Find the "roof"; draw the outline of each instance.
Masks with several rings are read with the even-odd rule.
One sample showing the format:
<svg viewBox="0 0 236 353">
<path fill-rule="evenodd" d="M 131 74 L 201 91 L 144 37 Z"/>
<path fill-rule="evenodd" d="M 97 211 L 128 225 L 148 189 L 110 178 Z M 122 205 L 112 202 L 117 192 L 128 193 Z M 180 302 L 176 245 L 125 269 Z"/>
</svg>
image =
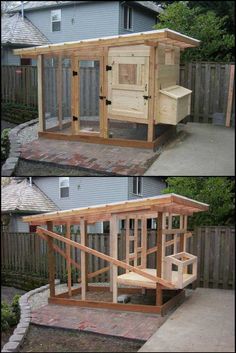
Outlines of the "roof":
<svg viewBox="0 0 236 353">
<path fill-rule="evenodd" d="M 59 209 L 37 186 L 33 185 L 31 186 L 27 180 L 27 179 L 22 180 L 24 181 L 18 182 L 14 180 L 9 184 L 1 188 L 1 194 L 2 200 L 1 211 L 4 213 L 23 213 L 27 212 L 32 213 L 37 213 L 57 211 Z"/>
<path fill-rule="evenodd" d="M 88 1 L 28 1 L 24 3 L 24 11 L 27 11 L 41 9 L 53 7 L 59 7 L 73 5 L 80 5 L 83 3 L 90 2 Z M 151 1 L 132 1 L 132 2 L 142 6 L 154 12 L 158 13 L 163 11 L 161 7 Z M 13 8 L 9 11 L 12 12 L 21 11 L 21 5 L 18 5 Z"/>
<path fill-rule="evenodd" d="M 132 213 L 138 214 L 144 212 L 145 215 L 149 214 L 153 216 L 152 218 L 156 217 L 158 212 L 169 212 L 173 214 L 191 214 L 198 212 L 207 211 L 209 206 L 208 204 L 202 203 L 189 198 L 174 194 L 166 194 L 152 197 L 133 200 L 126 201 L 80 208 L 60 211 L 48 213 L 41 215 L 27 216 L 23 217 L 23 221 L 39 225 L 44 224 L 48 221 L 52 221 L 56 224 L 61 224 L 59 223 L 68 221 L 73 222 L 76 222 L 71 224 L 76 224 L 80 222 L 80 218 L 82 217 L 89 222 L 93 223 L 110 219 L 112 214 L 116 214 L 123 215 L 128 213 Z"/>
<path fill-rule="evenodd" d="M 21 15 L 17 13 L 13 15 L 3 15 L 1 23 L 1 40 L 2 44 L 7 45 L 26 45 L 30 46 L 35 45 L 42 45 L 49 44 L 50 42 L 39 29 L 34 26 L 27 18 L 22 19 Z"/>
<path fill-rule="evenodd" d="M 112 46 L 128 44 L 129 43 L 134 44 L 147 43 L 148 41 L 167 44 L 172 44 L 181 48 L 195 47 L 199 45 L 200 41 L 172 30 L 166 28 L 164 29 L 142 32 L 120 35 L 105 37 L 88 39 L 70 42 L 62 43 L 58 43 L 37 47 L 18 49 L 14 50 L 14 55 L 26 55 L 31 57 L 36 56 L 39 54 L 53 53 L 53 52 L 73 50 L 77 48 L 89 47 L 97 45 L 104 46 Z"/>
</svg>

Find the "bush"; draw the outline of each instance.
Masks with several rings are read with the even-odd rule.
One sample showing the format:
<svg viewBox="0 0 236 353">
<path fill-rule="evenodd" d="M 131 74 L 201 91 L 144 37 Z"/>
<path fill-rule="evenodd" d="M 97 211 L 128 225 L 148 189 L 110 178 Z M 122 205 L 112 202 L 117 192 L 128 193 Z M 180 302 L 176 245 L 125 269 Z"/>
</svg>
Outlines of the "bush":
<svg viewBox="0 0 236 353">
<path fill-rule="evenodd" d="M 13 299 L 11 306 L 12 307 L 12 311 L 15 315 L 18 322 L 20 319 L 20 311 L 21 313 L 20 309 L 19 300 L 21 296 L 18 294 L 16 294 Z"/>
<path fill-rule="evenodd" d="M 2 133 L 1 134 L 1 160 L 4 161 L 8 158 L 9 153 L 10 149 L 9 137 L 8 136 L 11 129 L 7 128 L 8 129 L 3 129 Z"/>
<path fill-rule="evenodd" d="M 18 320 L 15 313 L 12 310 L 11 306 L 4 302 L 1 302 L 1 331 L 6 331 L 4 330 L 10 329 L 8 328 L 17 324 Z"/>
<path fill-rule="evenodd" d="M 12 103 L 7 102 L 9 103 L 2 103 L 2 116 L 4 120 L 14 123 L 19 124 L 38 118 L 38 112 L 36 107 L 28 106 L 20 104 Z"/>
</svg>

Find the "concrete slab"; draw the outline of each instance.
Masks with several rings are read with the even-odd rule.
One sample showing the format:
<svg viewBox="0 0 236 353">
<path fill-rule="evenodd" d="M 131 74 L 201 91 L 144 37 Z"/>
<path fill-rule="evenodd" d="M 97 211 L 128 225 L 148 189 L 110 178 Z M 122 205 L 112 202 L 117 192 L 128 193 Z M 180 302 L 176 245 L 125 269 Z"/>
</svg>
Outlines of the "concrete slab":
<svg viewBox="0 0 236 353">
<path fill-rule="evenodd" d="M 227 128 L 222 126 L 218 126 L 210 124 L 188 123 L 187 125 L 179 124 L 178 129 L 178 138 L 173 141 L 166 146 L 158 158 L 154 162 L 150 168 L 145 173 L 145 175 L 154 176 L 182 176 L 186 175 L 191 176 L 205 176 L 220 176 L 224 175 L 231 176 L 235 175 L 235 133 L 233 128 Z"/>
<path fill-rule="evenodd" d="M 235 352 L 234 310 L 234 291 L 227 290 L 202 288 L 198 288 L 193 293 L 167 320 L 152 336 L 141 348 L 138 352 Z"/>
</svg>

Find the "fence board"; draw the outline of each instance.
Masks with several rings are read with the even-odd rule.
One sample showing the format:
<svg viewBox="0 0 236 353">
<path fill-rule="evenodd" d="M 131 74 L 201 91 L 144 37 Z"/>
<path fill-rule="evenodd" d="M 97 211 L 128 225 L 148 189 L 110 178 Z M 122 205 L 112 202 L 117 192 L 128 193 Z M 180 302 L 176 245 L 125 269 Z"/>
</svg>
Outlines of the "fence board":
<svg viewBox="0 0 236 353">
<path fill-rule="evenodd" d="M 192 238 L 188 239 L 187 244 L 187 251 L 198 256 L 198 272 L 197 285 L 207 287 L 231 289 L 235 287 L 235 274 L 234 267 L 235 261 L 234 240 L 235 230 L 231 227 L 200 227 L 195 230 Z M 46 242 L 33 233 L 8 233 L 4 232 L 1 237 L 2 242 L 1 259 L 1 263 L 2 269 L 18 271 L 24 273 L 36 273 L 40 276 L 48 278 L 47 246 Z M 109 234 L 88 234 L 88 245 L 104 253 L 109 254 Z M 65 278 L 66 270 L 66 260 L 60 255 L 56 253 L 56 276 L 59 278 Z M 98 261 L 95 256 L 89 255 L 89 272 L 94 272 L 108 265 L 106 261 Z M 156 245 L 156 230 L 149 230 L 147 242 L 149 248 Z M 123 230 L 119 236 L 120 253 L 119 254 L 120 259 L 125 259 L 124 233 Z M 156 268 L 156 253 L 148 255 L 148 267 L 152 268 Z M 109 276 L 109 272 L 100 275 L 90 280 L 93 282 L 99 281 L 103 282 L 108 280 Z M 72 257 L 76 262 L 80 263 L 80 250 L 72 251 Z M 72 235 L 72 240 L 79 241 L 80 235 Z M 73 276 L 75 282 L 80 275 L 78 270 Z M 58 241 L 58 246 L 65 251 L 65 246 Z"/>
</svg>

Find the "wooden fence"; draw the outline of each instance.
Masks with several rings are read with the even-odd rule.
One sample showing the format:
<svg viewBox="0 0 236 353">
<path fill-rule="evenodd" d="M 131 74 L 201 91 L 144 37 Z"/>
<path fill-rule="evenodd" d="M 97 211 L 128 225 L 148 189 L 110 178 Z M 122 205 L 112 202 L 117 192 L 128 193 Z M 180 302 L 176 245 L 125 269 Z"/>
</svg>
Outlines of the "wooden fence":
<svg viewBox="0 0 236 353">
<path fill-rule="evenodd" d="M 207 62 L 199 62 L 185 64 L 180 66 L 180 84 L 192 90 L 191 113 L 190 121 L 197 122 L 212 123 L 212 117 L 213 113 L 223 113 L 225 118 L 227 109 L 230 71 L 230 64 Z M 37 67 L 33 66 L 2 66 L 2 101 L 20 103 L 35 106 L 37 106 Z M 80 114 L 89 116 L 98 114 L 98 99 L 94 99 L 99 93 L 98 67 L 93 68 L 80 68 L 81 88 L 81 95 L 80 99 L 81 105 L 80 110 Z M 49 112 L 54 113 L 57 111 L 57 100 L 55 92 L 56 91 L 55 74 L 55 69 L 47 69 L 53 71 L 45 74 L 45 107 Z M 68 104 L 70 97 L 70 83 L 71 75 L 68 68 L 63 68 L 64 83 L 63 102 L 65 109 L 64 115 L 69 114 L 70 110 L 70 105 Z M 231 117 L 231 125 L 234 124 L 234 102 Z M 235 100 L 235 94 L 233 91 L 233 103 Z"/>
<path fill-rule="evenodd" d="M 231 227 L 200 227 L 195 230 L 193 237 L 188 239 L 187 244 L 187 251 L 198 256 L 198 274 L 197 285 L 203 287 L 207 287 L 231 289 L 235 287 L 235 273 L 234 269 L 235 255 L 235 230 Z M 3 233 L 1 237 L 2 242 L 1 251 L 1 265 L 3 270 L 9 270 L 38 275 L 46 278 L 48 275 L 48 266 L 47 243 L 34 233 Z M 88 234 L 88 246 L 104 253 L 109 254 L 109 234 Z M 92 255 L 88 255 L 88 272 L 94 272 L 108 265 L 105 261 Z M 60 254 L 56 253 L 56 274 L 57 278 L 66 279 L 66 261 Z M 118 255 L 119 259 L 125 259 L 125 235 L 121 233 L 118 239 Z M 148 249 L 156 245 L 156 231 L 148 231 Z M 148 267 L 152 268 L 156 268 L 156 254 L 150 254 L 148 257 Z M 104 282 L 108 280 L 109 272 L 108 272 L 99 275 L 92 280 L 94 281 Z M 76 262 L 80 263 L 80 250 L 73 248 L 71 255 Z M 65 251 L 65 244 L 56 240 L 56 244 Z M 80 275 L 77 269 L 73 274 L 74 281 Z M 79 241 L 79 235 L 73 235 L 72 240 Z M 122 268 L 119 273 L 122 273 Z"/>
</svg>

